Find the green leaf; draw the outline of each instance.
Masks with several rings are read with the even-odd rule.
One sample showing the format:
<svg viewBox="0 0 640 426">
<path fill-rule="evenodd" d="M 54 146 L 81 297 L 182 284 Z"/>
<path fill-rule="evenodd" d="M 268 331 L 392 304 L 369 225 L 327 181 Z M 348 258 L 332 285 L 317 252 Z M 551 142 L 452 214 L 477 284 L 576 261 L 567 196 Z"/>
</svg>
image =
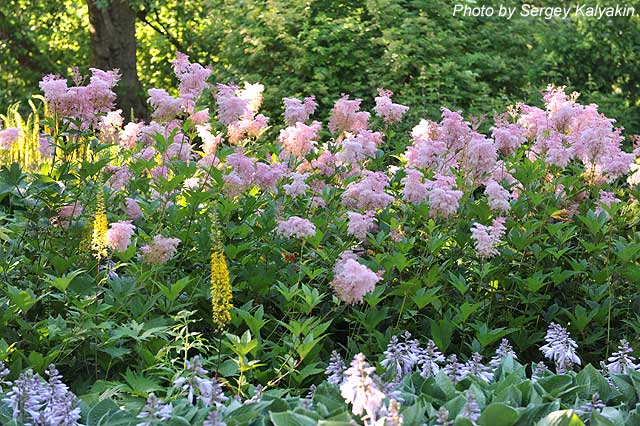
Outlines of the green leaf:
<svg viewBox="0 0 640 426">
<path fill-rule="evenodd" d="M 576 414 L 573 410 L 559 410 L 551 413 L 537 423 L 536 426 L 584 426 L 584 424 Z"/>
<path fill-rule="evenodd" d="M 516 410 L 503 403 L 492 403 L 485 408 L 478 420 L 478 424 L 482 426 L 507 426 L 514 425 L 518 419 L 519 416 Z"/>
<path fill-rule="evenodd" d="M 78 269 L 66 274 L 61 277 L 56 277 L 49 274 L 45 274 L 47 277 L 46 281 L 50 283 L 54 287 L 60 291 L 65 292 L 68 287 L 75 278 L 79 275 L 84 272 L 84 270 Z"/>
<path fill-rule="evenodd" d="M 112 413 L 119 410 L 119 406 L 111 399 L 105 399 L 92 406 L 87 415 L 87 421 L 86 426 L 98 426 L 104 418 L 108 417 Z"/>
<path fill-rule="evenodd" d="M 284 412 L 270 412 L 270 419 L 275 426 L 316 426 L 317 422 L 313 419 L 304 415 L 296 413 L 292 411 L 288 411 Z"/>
</svg>

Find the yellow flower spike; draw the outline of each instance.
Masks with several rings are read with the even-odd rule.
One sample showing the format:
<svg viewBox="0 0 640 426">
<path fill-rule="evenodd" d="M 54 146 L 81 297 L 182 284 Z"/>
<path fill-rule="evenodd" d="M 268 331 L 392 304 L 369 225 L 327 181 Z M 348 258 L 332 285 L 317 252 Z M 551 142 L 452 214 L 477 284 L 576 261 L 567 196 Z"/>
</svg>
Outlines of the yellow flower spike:
<svg viewBox="0 0 640 426">
<path fill-rule="evenodd" d="M 94 256 L 99 259 L 107 256 L 106 234 L 108 229 L 108 223 L 105 209 L 104 196 L 100 188 L 97 199 L 94 222 L 93 223 L 93 230 L 91 242 L 91 248 L 94 253 Z"/>
<path fill-rule="evenodd" d="M 226 260 L 222 252 L 214 249 L 211 255 L 211 285 L 212 307 L 212 318 L 214 323 L 218 329 L 223 329 L 231 319 L 230 311 L 233 306 L 232 301 L 232 292 Z"/>
<path fill-rule="evenodd" d="M 232 291 L 227 264 L 221 240 L 221 234 L 215 211 L 212 215 L 212 236 L 211 259 L 211 275 L 210 279 L 212 302 L 212 316 L 213 322 L 218 330 L 224 329 L 231 319 L 230 311 L 233 306 L 232 301 Z"/>
</svg>

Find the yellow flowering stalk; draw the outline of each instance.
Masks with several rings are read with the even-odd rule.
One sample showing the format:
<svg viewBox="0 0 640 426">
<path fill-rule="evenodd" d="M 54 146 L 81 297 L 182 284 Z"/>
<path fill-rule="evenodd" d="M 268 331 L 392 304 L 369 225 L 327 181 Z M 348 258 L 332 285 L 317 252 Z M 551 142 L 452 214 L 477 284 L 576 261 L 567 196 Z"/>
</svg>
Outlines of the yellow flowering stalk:
<svg viewBox="0 0 640 426">
<path fill-rule="evenodd" d="M 108 229 L 108 223 L 105 208 L 104 199 L 104 195 L 100 189 L 99 191 L 96 206 L 94 222 L 93 223 L 93 230 L 91 242 L 91 248 L 94 253 L 95 257 L 99 259 L 107 256 L 107 251 L 106 236 Z"/>
<path fill-rule="evenodd" d="M 231 318 L 230 311 L 233 306 L 232 301 L 232 290 L 229 277 L 229 272 L 223 250 L 220 241 L 219 229 L 215 216 L 213 222 L 211 264 L 211 276 L 212 316 L 213 321 L 215 325 L 219 330 L 225 328 Z"/>
</svg>

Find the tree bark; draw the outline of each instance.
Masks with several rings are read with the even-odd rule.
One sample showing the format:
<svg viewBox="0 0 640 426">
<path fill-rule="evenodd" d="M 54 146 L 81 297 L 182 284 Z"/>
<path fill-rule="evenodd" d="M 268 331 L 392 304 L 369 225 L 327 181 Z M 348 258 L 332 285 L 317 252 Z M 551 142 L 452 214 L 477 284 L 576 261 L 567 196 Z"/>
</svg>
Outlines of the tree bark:
<svg viewBox="0 0 640 426">
<path fill-rule="evenodd" d="M 127 0 L 110 0 L 106 7 L 99 8 L 95 0 L 87 0 L 90 25 L 91 57 L 90 62 L 93 67 L 106 70 L 118 68 L 121 75 L 121 79 L 116 90 L 118 97 L 117 106 L 122 109 L 125 120 L 128 121 L 132 114 L 136 118 L 147 119 L 147 110 L 144 93 L 137 75 L 135 25 L 136 13 Z"/>
</svg>

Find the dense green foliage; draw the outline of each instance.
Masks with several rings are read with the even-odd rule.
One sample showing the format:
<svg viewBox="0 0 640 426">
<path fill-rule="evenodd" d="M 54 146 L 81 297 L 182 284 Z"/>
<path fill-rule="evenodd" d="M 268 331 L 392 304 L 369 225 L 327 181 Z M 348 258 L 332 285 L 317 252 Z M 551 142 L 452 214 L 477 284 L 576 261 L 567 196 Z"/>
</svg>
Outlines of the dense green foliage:
<svg viewBox="0 0 640 426">
<path fill-rule="evenodd" d="M 265 108 L 267 116 L 277 116 L 281 96 L 317 95 L 325 114 L 331 106 L 326 99 L 335 99 L 343 91 L 365 99 L 371 98 L 377 86 L 396 91 L 398 101 L 412 105 L 414 117 L 437 117 L 440 105 L 462 109 L 470 115 L 491 114 L 516 101 L 538 101 L 538 91 L 551 83 L 584 93 L 582 101 L 598 103 L 604 113 L 617 118 L 630 134 L 640 132 L 640 84 L 637 79 L 640 36 L 640 16 L 596 20 L 573 16 L 567 21 L 517 17 L 512 19 L 452 16 L 453 3 L 446 1 L 405 1 L 391 0 L 307 1 L 211 0 L 187 3 L 171 0 L 133 1 L 139 11 L 138 48 L 140 78 L 146 88 L 171 85 L 168 61 L 178 49 L 203 64 L 212 64 L 215 82 L 262 82 L 267 87 Z M 88 63 L 88 23 L 84 6 L 77 0 L 68 0 L 64 3 L 11 1 L 0 4 L 0 15 L 10 27 L 12 41 L 0 37 L 0 46 L 15 46 L 0 53 L 0 110 L 20 97 L 26 98 L 37 91 L 37 82 L 46 71 L 67 74 L 70 67 Z M 18 51 L 29 57 L 29 63 L 21 62 Z"/>
<path fill-rule="evenodd" d="M 439 407 L 446 409 L 452 426 L 478 426 L 582 426 L 586 424 L 593 426 L 634 426 L 640 422 L 640 412 L 636 405 L 640 394 L 640 374 L 632 371 L 630 375 L 615 375 L 610 382 L 589 364 L 579 373 L 569 376 L 548 373 L 536 380 L 529 379 L 522 365 L 508 358 L 499 367 L 495 383 L 488 384 L 474 379 L 466 379 L 456 385 L 442 372 L 426 380 L 417 374 L 407 377 L 399 387 L 396 395 L 404 402 L 401 411 L 405 426 L 435 425 Z M 294 397 L 278 391 L 267 391 L 259 401 L 244 405 L 236 400 L 217 410 L 228 426 L 254 425 L 259 426 L 354 426 L 354 418 L 339 393 L 337 386 L 323 383 L 307 397 Z M 133 426 L 142 420 L 135 418 L 143 404 L 136 394 L 145 394 L 158 388 L 159 384 L 131 374 L 127 385 L 117 392 L 118 401 L 111 396 L 95 394 L 87 395 L 83 407 L 83 424 L 87 426 Z M 195 408 L 185 397 L 174 401 L 172 418 L 156 424 L 175 425 L 201 425 L 211 409 L 198 404 Z M 476 423 L 472 423 L 463 413 L 469 400 L 477 402 L 480 413 Z M 6 408 L 0 401 L 0 420 L 3 424 L 14 425 Z M 601 411 L 592 405 L 592 401 L 607 402 L 609 406 Z"/>
</svg>

